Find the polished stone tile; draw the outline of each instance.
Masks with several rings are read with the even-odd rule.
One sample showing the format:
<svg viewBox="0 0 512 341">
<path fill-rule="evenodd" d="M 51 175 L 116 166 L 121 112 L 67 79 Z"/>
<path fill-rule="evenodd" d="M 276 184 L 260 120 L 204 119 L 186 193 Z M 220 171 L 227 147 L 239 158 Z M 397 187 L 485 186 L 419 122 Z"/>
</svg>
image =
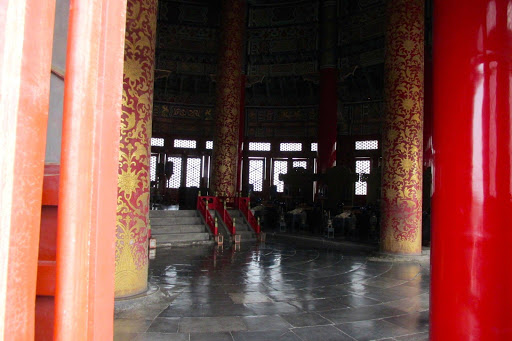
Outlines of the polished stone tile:
<svg viewBox="0 0 512 341">
<path fill-rule="evenodd" d="M 299 313 L 297 314 L 291 314 L 281 315 L 282 318 L 289 322 L 292 326 L 297 327 L 315 326 L 320 325 L 327 325 L 331 324 L 331 322 L 323 318 L 319 315 L 315 313 Z"/>
<path fill-rule="evenodd" d="M 149 328 L 150 329 L 147 329 L 148 332 L 169 333 L 177 333 L 179 324 L 180 318 L 156 318 L 151 324 Z"/>
<path fill-rule="evenodd" d="M 336 325 L 337 328 L 341 330 L 355 339 L 359 341 L 365 341 L 379 339 L 388 337 L 392 337 L 405 335 L 410 333 L 410 331 L 406 329 L 385 321 L 381 320 L 372 320 L 368 321 L 362 321 L 347 323 Z"/>
<path fill-rule="evenodd" d="M 429 333 L 427 332 L 423 333 L 413 334 L 409 335 L 400 337 L 396 337 L 395 340 L 398 341 L 429 341 Z"/>
<path fill-rule="evenodd" d="M 256 303 L 273 302 L 270 298 L 265 295 L 258 292 L 245 292 L 243 293 L 229 293 L 230 298 L 232 299 L 233 303 L 237 304 Z"/>
<path fill-rule="evenodd" d="M 416 333 L 419 332 L 427 332 L 429 329 L 429 311 L 423 311 L 423 312 L 408 314 L 394 317 L 390 318 L 384 319 L 386 321 L 394 324 Z"/>
<path fill-rule="evenodd" d="M 222 316 L 222 317 L 182 318 L 179 324 L 179 333 L 207 333 L 222 332 L 237 331 L 248 330 L 246 325 L 241 317 L 230 317 Z"/>
<path fill-rule="evenodd" d="M 150 326 L 152 322 L 151 320 L 133 319 L 114 319 L 114 335 L 130 334 L 145 333 Z"/>
<path fill-rule="evenodd" d="M 416 264 L 396 264 L 389 262 L 368 261 L 364 253 L 315 249 L 290 244 L 269 242 L 264 245 L 246 243 L 236 252 L 228 246 L 223 249 L 202 246 L 185 248 L 159 249 L 157 259 L 150 261 L 150 282 L 160 286 L 163 300 L 156 300 L 146 305 L 137 305 L 137 309 L 116 312 L 116 325 L 115 340 L 201 340 L 284 341 L 373 340 L 424 340 L 428 339 L 429 268 Z"/>
<path fill-rule="evenodd" d="M 133 340 L 135 341 L 189 341 L 190 337 L 189 338 L 189 334 L 178 334 L 158 333 L 146 333 L 138 335 L 139 336 Z"/>
<path fill-rule="evenodd" d="M 221 333 L 191 333 L 190 336 L 190 341 L 233 341 L 233 339 L 232 335 L 228 332 L 225 332 Z"/>
<path fill-rule="evenodd" d="M 280 314 L 293 313 L 300 312 L 300 309 L 290 304 L 283 302 L 276 302 L 274 303 L 259 303 L 245 304 L 246 307 L 254 311 L 256 315 L 271 315 Z"/>
<path fill-rule="evenodd" d="M 348 306 L 342 303 L 337 299 L 313 299 L 315 300 L 298 301 L 294 301 L 288 302 L 291 304 L 305 311 L 323 311 L 339 309 L 348 308 Z"/>
<path fill-rule="evenodd" d="M 338 323 L 360 321 L 378 319 L 386 317 L 390 317 L 404 314 L 404 312 L 400 310 L 393 308 L 388 307 L 381 305 L 377 305 L 373 306 L 368 306 L 355 308 L 351 308 L 336 310 L 326 311 L 318 313 L 323 317 L 334 323 Z"/>
<path fill-rule="evenodd" d="M 351 307 L 357 307 L 374 305 L 382 303 L 378 300 L 362 296 L 356 295 L 352 294 L 354 295 L 349 295 L 338 298 L 337 299 L 336 301 L 339 302 L 344 305 Z"/>
<path fill-rule="evenodd" d="M 296 335 L 290 331 L 249 331 L 247 332 L 232 332 L 233 339 L 236 341 L 303 341 Z"/>
<path fill-rule="evenodd" d="M 296 328 L 292 331 L 303 340 L 306 341 L 353 341 L 353 339 L 349 336 L 333 326 L 316 326 L 314 327 Z"/>
</svg>

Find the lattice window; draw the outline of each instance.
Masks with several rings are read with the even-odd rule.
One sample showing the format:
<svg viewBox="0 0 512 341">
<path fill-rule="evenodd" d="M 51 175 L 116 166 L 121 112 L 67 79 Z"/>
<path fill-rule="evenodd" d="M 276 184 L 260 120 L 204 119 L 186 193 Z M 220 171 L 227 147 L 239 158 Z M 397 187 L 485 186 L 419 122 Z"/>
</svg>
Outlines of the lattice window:
<svg viewBox="0 0 512 341">
<path fill-rule="evenodd" d="M 151 146 L 155 146 L 162 147 L 164 146 L 164 142 L 165 142 L 164 138 L 151 138 Z"/>
<path fill-rule="evenodd" d="M 279 175 L 281 174 L 285 174 L 289 171 L 287 170 L 288 166 L 288 162 L 283 160 L 275 160 L 273 166 L 273 184 L 277 186 L 277 192 L 283 192 L 284 190 L 284 182 L 279 180 Z"/>
<path fill-rule="evenodd" d="M 182 162 L 182 157 L 168 157 L 168 161 L 173 162 L 173 174 L 170 178 L 167 183 L 167 187 L 170 188 L 179 188 L 181 185 Z"/>
<path fill-rule="evenodd" d="M 296 151 L 302 151 L 302 143 L 281 143 L 280 146 L 280 151 L 285 151 L 289 152 Z"/>
<path fill-rule="evenodd" d="M 356 141 L 355 144 L 355 150 L 377 150 L 378 148 L 378 140 L 365 140 L 363 141 Z"/>
<path fill-rule="evenodd" d="M 174 147 L 177 148 L 192 148 L 192 149 L 196 148 L 197 141 L 195 140 L 185 140 L 178 139 L 174 140 Z"/>
<path fill-rule="evenodd" d="M 201 173 L 201 158 L 188 158 L 187 160 L 186 177 L 186 187 L 200 187 Z"/>
<path fill-rule="evenodd" d="M 366 174 L 370 174 L 370 160 L 356 160 L 356 173 L 359 174 L 359 179 L 360 180 L 355 183 L 355 195 L 366 195 L 367 193 L 367 183 L 366 181 L 362 181 L 363 176 Z"/>
<path fill-rule="evenodd" d="M 157 156 L 151 156 L 150 161 L 150 181 L 156 181 L 156 170 L 157 160 Z"/>
<path fill-rule="evenodd" d="M 206 149 L 208 150 L 212 150 L 213 148 L 213 141 L 206 141 Z"/>
<path fill-rule="evenodd" d="M 293 163 L 293 168 L 302 168 L 307 169 L 307 161 L 305 160 L 294 160 Z"/>
<path fill-rule="evenodd" d="M 311 143 L 311 151 L 316 152 L 318 151 L 318 143 Z"/>
<path fill-rule="evenodd" d="M 253 190 L 257 192 L 261 192 L 263 190 L 264 170 L 264 161 L 259 159 L 250 159 L 249 162 L 249 184 L 253 184 Z"/>
<path fill-rule="evenodd" d="M 249 142 L 249 151 L 270 151 L 271 149 L 271 143 L 263 142 Z"/>
</svg>

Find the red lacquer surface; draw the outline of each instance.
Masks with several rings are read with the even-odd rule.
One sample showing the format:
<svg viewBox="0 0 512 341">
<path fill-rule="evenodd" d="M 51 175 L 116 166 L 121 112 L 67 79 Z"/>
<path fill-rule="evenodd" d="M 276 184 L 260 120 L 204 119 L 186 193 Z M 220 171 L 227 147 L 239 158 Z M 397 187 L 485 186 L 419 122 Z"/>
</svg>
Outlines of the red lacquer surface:
<svg viewBox="0 0 512 341">
<path fill-rule="evenodd" d="M 325 173 L 326 170 L 335 166 L 336 161 L 337 113 L 337 68 L 325 68 L 320 70 L 320 99 L 319 110 L 318 133 L 318 167 L 319 173 Z"/>
<path fill-rule="evenodd" d="M 510 274 L 512 229 L 512 194 L 511 171 L 512 137 L 511 133 L 512 33 L 512 1 L 466 1 L 444 0 L 435 2 L 434 26 L 434 181 L 432 235 L 431 340 L 512 340 L 512 325 L 510 321 L 510 308 L 512 304 L 512 278 Z"/>
</svg>

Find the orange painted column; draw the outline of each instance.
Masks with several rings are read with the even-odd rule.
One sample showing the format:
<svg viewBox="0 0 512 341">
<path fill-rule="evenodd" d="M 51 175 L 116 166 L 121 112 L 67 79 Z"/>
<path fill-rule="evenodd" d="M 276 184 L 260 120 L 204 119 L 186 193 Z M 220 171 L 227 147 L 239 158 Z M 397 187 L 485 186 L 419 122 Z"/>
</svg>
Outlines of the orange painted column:
<svg viewBox="0 0 512 341">
<path fill-rule="evenodd" d="M 127 5 L 126 36 L 124 63 L 123 96 L 118 179 L 117 221 L 115 266 L 115 297 L 121 297 L 134 295 L 147 290 L 148 261 L 149 201 L 150 192 L 149 181 L 150 144 L 152 124 L 155 52 L 157 12 L 157 0 L 128 0 Z"/>
<path fill-rule="evenodd" d="M 49 103 L 52 40 L 55 5 L 55 1 L 21 0 L 0 1 L 0 112 L 2 116 L 0 123 L 1 138 L 0 143 L 3 154 L 0 160 L 0 340 L 34 340 L 34 319 L 38 250 L 46 133 Z"/>
<path fill-rule="evenodd" d="M 414 255 L 421 253 L 422 195 L 423 120 L 424 79 L 424 0 L 398 0 L 388 2 L 388 24 L 386 33 L 385 88 L 385 120 L 383 137 L 383 155 L 381 217 L 381 251 L 389 253 Z"/>
<path fill-rule="evenodd" d="M 236 192 L 238 158 L 239 128 L 242 67 L 243 41 L 245 26 L 245 0 L 222 0 L 222 12 L 221 35 L 219 50 L 219 59 L 216 94 L 216 125 L 212 163 L 211 193 L 227 196 L 234 196 Z"/>
<path fill-rule="evenodd" d="M 121 107 L 123 38 L 125 19 L 125 2 L 72 0 L 70 4 L 64 99 L 61 160 L 58 203 L 54 340 L 98 340 L 111 339 L 113 335 L 114 265 L 114 251 L 117 161 Z"/>
</svg>

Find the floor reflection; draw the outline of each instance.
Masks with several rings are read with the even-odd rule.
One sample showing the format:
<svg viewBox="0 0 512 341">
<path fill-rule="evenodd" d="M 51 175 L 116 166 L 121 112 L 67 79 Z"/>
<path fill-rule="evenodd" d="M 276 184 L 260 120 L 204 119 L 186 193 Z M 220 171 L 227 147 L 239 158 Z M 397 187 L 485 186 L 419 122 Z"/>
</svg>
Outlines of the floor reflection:
<svg viewBox="0 0 512 341">
<path fill-rule="evenodd" d="M 159 286 L 161 298 L 138 305 L 134 311 L 124 310 L 116 313 L 115 340 L 344 340 L 428 340 L 429 276 L 428 264 L 395 263 L 372 261 L 362 253 L 345 253 L 341 251 L 309 249 L 288 244 L 267 242 L 266 244 L 241 245 L 239 249 L 231 247 L 195 247 L 159 249 L 150 264 L 150 282 Z"/>
</svg>

